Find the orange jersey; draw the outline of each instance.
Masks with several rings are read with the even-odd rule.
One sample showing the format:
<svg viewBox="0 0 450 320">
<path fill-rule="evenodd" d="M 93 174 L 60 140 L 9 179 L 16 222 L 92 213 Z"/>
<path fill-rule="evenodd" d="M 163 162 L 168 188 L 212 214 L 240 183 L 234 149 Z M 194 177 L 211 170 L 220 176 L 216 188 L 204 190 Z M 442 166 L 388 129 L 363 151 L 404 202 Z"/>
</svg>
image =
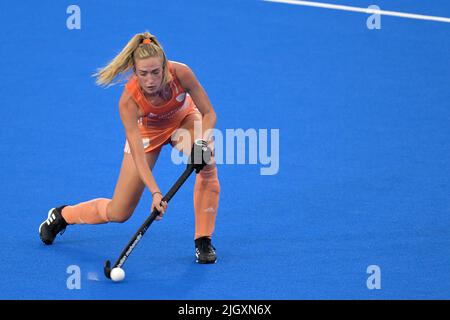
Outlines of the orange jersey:
<svg viewBox="0 0 450 320">
<path fill-rule="evenodd" d="M 168 63 L 169 70 L 173 78 L 169 84 L 172 94 L 170 100 L 159 106 L 153 106 L 145 96 L 139 85 L 136 75 L 133 75 L 129 80 L 125 87 L 144 114 L 142 120 L 154 125 L 162 125 L 177 120 L 183 112 L 180 112 L 192 105 L 192 100 L 181 85 L 178 78 L 177 78 L 173 69 L 173 65 L 169 62 Z"/>
<path fill-rule="evenodd" d="M 161 106 L 154 106 L 145 96 L 138 82 L 136 75 L 133 75 L 126 84 L 125 88 L 129 93 L 138 106 L 143 111 L 144 115 L 138 119 L 138 124 L 144 145 L 145 152 L 149 152 L 166 143 L 173 133 L 179 126 L 184 118 L 190 114 L 199 112 L 191 98 L 185 91 L 176 75 L 172 64 L 168 61 L 168 67 L 173 79 L 169 84 L 171 91 L 171 98 Z M 125 148 L 125 152 L 129 151 L 128 142 Z"/>
</svg>

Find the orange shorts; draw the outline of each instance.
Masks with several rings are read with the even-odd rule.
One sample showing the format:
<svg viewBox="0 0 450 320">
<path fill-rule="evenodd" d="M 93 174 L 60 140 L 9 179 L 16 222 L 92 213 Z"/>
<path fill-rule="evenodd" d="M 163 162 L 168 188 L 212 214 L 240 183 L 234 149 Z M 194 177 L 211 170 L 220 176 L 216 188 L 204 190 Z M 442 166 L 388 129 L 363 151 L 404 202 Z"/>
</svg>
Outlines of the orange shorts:
<svg viewBox="0 0 450 320">
<path fill-rule="evenodd" d="M 145 154 L 161 148 L 165 145 L 171 142 L 172 135 L 181 125 L 181 124 L 186 117 L 197 113 L 202 115 L 190 98 L 186 100 L 186 106 L 177 112 L 169 119 L 165 119 L 157 121 L 151 121 L 145 117 L 139 118 L 138 124 L 141 135 Z M 128 141 L 126 139 L 124 150 L 125 153 L 131 153 Z"/>
</svg>

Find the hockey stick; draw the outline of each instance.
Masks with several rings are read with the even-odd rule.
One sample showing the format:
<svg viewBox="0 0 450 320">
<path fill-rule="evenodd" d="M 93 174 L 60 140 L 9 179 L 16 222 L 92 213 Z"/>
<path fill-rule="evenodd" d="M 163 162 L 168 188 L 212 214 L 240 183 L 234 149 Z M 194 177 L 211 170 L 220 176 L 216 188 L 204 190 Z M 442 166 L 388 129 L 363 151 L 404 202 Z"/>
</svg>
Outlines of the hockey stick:
<svg viewBox="0 0 450 320">
<path fill-rule="evenodd" d="M 104 267 L 104 273 L 107 278 L 111 278 L 110 274 L 112 269 L 117 267 L 121 268 L 137 244 L 142 238 L 152 223 L 159 214 L 159 213 L 155 208 L 151 214 L 140 227 L 132 238 L 123 250 L 119 257 L 113 266 L 111 268 L 111 264 L 110 260 L 106 260 Z M 189 177 L 195 169 L 195 166 L 189 163 L 186 169 L 163 198 L 162 197 L 162 201 L 169 202 L 174 195 Z"/>
</svg>

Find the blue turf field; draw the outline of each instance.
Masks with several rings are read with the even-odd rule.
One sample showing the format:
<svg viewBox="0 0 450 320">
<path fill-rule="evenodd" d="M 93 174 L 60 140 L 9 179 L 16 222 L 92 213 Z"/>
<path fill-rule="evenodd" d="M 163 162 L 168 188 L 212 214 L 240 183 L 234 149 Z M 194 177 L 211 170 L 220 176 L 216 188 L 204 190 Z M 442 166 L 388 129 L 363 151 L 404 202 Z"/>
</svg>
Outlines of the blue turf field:
<svg viewBox="0 0 450 320">
<path fill-rule="evenodd" d="M 38 1 L 0 2 L 1 135 L 1 252 L 0 299 L 415 299 L 450 299 L 450 24 L 382 16 L 382 30 L 367 30 L 365 14 L 247 0 L 63 1 Z M 117 106 L 123 87 L 97 88 L 90 74 L 114 57 L 134 34 L 148 30 L 158 36 L 170 59 L 189 64 L 207 91 L 218 115 L 218 129 L 280 129 L 280 165 L 278 175 L 260 176 L 261 165 L 219 165 L 222 193 L 214 240 L 220 263 L 204 266 L 193 263 L 193 176 L 174 198 L 163 221 L 154 224 L 126 263 L 127 279 L 116 285 L 102 276 L 103 260 L 115 259 L 149 212 L 150 194 L 146 191 L 133 217 L 125 224 L 69 227 L 51 248 L 41 244 L 36 230 L 50 207 L 66 203 L 72 204 L 98 197 L 111 197 L 120 168 L 124 137 Z M 374 3 L 387 10 L 450 17 L 449 1 L 429 0 L 376 1 L 324 0 L 324 2 L 366 7 Z M 172 164 L 167 146 L 155 167 L 155 177 L 165 191 L 185 168 Z M 81 7 L 81 30 L 66 29 L 67 9 L 72 3 Z M 82 271 L 81 290 L 67 290 L 67 266 L 78 265 Z M 381 290 L 368 290 L 366 268 L 372 264 L 381 267 Z"/>
</svg>

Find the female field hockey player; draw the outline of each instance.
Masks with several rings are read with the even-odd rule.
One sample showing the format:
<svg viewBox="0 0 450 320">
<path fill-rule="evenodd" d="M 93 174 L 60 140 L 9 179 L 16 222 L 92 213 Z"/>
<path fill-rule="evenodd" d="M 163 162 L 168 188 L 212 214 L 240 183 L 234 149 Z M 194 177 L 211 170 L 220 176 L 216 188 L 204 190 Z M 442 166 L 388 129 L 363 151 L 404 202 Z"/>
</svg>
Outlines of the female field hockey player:
<svg viewBox="0 0 450 320">
<path fill-rule="evenodd" d="M 152 171 L 162 147 L 168 143 L 190 157 L 194 141 L 198 144 L 208 145 L 209 151 L 213 151 L 213 143 L 209 136 L 216 123 L 216 114 L 203 88 L 190 68 L 184 64 L 167 60 L 165 52 L 157 39 L 148 32 L 135 35 L 115 58 L 105 67 L 97 73 L 97 84 L 104 86 L 110 85 L 120 75 L 124 75 L 128 71 L 132 71 L 119 102 L 119 111 L 126 135 L 123 159 L 120 172 L 112 198 L 97 198 L 74 205 L 65 205 L 50 209 L 48 217 L 39 227 L 40 238 L 47 245 L 52 244 L 58 233 L 62 234 L 68 225 L 77 224 L 99 224 L 111 222 L 123 223 L 132 215 L 146 186 L 153 197 L 150 212 L 155 208 L 160 212 L 159 221 L 167 210 L 167 202 L 162 201 L 163 196 L 153 175 Z M 214 155 L 210 162 L 197 174 L 193 194 L 195 217 L 195 234 L 194 238 L 196 259 L 198 263 L 216 263 L 216 253 L 211 241 L 214 229 L 219 201 L 220 187 Z M 178 128 L 188 131 L 191 139 L 175 139 Z M 194 130 L 194 122 L 200 122 L 202 130 Z"/>
</svg>

